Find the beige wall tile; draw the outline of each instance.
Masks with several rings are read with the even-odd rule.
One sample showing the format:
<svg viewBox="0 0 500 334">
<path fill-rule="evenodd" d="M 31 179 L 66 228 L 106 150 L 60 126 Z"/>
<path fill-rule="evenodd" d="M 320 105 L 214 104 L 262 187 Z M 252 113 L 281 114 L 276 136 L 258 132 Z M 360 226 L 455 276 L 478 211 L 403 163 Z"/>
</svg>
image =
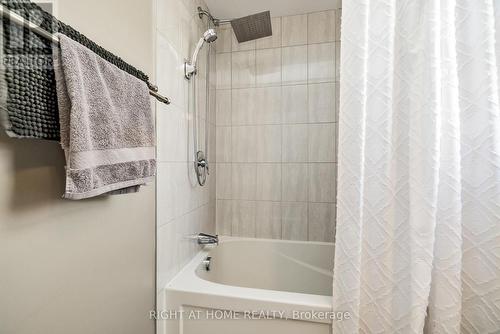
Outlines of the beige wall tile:
<svg viewBox="0 0 500 334">
<path fill-rule="evenodd" d="M 217 80 L 216 81 L 216 85 L 217 89 L 231 89 L 231 63 L 232 53 L 224 53 L 222 54 L 217 54 L 216 59 L 216 64 L 217 72 L 216 76 Z"/>
<path fill-rule="evenodd" d="M 309 124 L 309 149 L 308 153 L 309 155 L 309 162 L 335 162 L 336 158 L 335 156 L 336 134 L 335 123 L 325 123 L 323 124 Z"/>
<path fill-rule="evenodd" d="M 256 150 L 256 162 L 281 162 L 281 125 L 263 125 L 257 126 L 255 140 Z"/>
<path fill-rule="evenodd" d="M 336 87 L 335 83 L 324 83 L 320 84 L 312 84 L 308 86 L 308 105 L 309 123 L 335 122 L 336 118 L 335 116 L 336 102 Z"/>
<path fill-rule="evenodd" d="M 323 43 L 321 44 L 314 44 L 308 45 L 308 79 L 309 83 L 326 82 L 333 82 L 335 79 L 335 43 Z"/>
<path fill-rule="evenodd" d="M 335 40 L 337 41 L 341 41 L 341 21 L 342 11 L 341 9 L 337 9 L 336 11 L 335 9 L 336 15 L 336 36 Z"/>
<path fill-rule="evenodd" d="M 335 81 L 338 82 L 340 81 L 340 71 L 341 65 L 340 67 L 341 53 L 341 46 L 340 42 L 336 42 L 335 45 Z"/>
<path fill-rule="evenodd" d="M 281 226 L 281 202 L 258 201 L 256 204 L 256 238 L 281 239 L 282 235 Z"/>
<path fill-rule="evenodd" d="M 270 49 L 264 49 L 256 51 L 256 85 L 260 87 L 263 86 L 272 86 L 281 85 L 282 70 L 281 61 L 281 48 L 272 48 Z"/>
<path fill-rule="evenodd" d="M 337 10 L 327 11 L 272 19 L 273 36 L 248 43 L 237 44 L 235 37 L 231 35 L 231 47 L 227 46 L 228 35 L 221 36 L 223 47 L 216 52 L 228 52 L 231 56 L 230 74 L 231 94 L 219 88 L 217 97 L 221 96 L 221 102 L 217 104 L 217 136 L 219 140 L 216 159 L 231 163 L 230 193 L 231 197 L 232 233 L 236 235 L 307 240 L 309 234 L 311 240 L 329 239 L 328 232 L 333 226 L 327 226 L 335 200 L 338 91 L 338 51 L 339 19 Z M 230 141 L 230 152 L 222 141 Z M 231 129 L 231 135 L 221 124 Z M 308 219 L 312 220 L 312 226 L 308 226 Z"/>
<path fill-rule="evenodd" d="M 309 203 L 308 214 L 308 233 L 310 241 L 329 242 L 334 242 L 335 224 L 335 205 L 327 203 Z"/>
<path fill-rule="evenodd" d="M 288 16 L 282 17 L 282 46 L 286 46 L 303 45 L 307 44 L 307 35 L 308 37 L 307 28 L 308 27 L 307 20 L 307 15 L 300 15 Z"/>
<path fill-rule="evenodd" d="M 336 165 L 332 163 L 314 163 L 309 165 L 308 169 L 309 173 L 309 202 L 320 202 L 333 203 L 335 202 L 336 174 Z"/>
<path fill-rule="evenodd" d="M 305 202 L 308 201 L 308 164 L 300 164 L 288 163 L 282 165 L 282 201 L 301 201 Z"/>
<path fill-rule="evenodd" d="M 257 133 L 257 126 L 236 126 L 232 128 L 232 158 L 233 162 L 257 162 L 257 150 L 255 142 Z"/>
<path fill-rule="evenodd" d="M 232 130 L 230 126 L 225 126 L 221 127 L 216 127 L 216 161 L 221 163 L 228 162 L 232 162 L 231 155 L 232 149 L 231 130 Z"/>
<path fill-rule="evenodd" d="M 284 124 L 303 123 L 308 123 L 308 85 L 294 85 L 292 86 L 282 86 L 282 119 Z"/>
<path fill-rule="evenodd" d="M 336 18 L 335 15 L 335 11 L 332 10 L 328 11 L 324 11 L 312 13 L 308 14 L 308 44 L 319 43 L 331 42 L 335 41 L 335 22 Z"/>
<path fill-rule="evenodd" d="M 219 53 L 231 52 L 232 50 L 232 37 L 233 33 L 231 27 L 227 25 L 226 25 L 218 27 L 217 30 L 217 35 L 218 37 L 215 43 L 216 52 Z"/>
<path fill-rule="evenodd" d="M 302 84 L 307 83 L 308 69 L 308 53 L 307 46 L 296 46 L 292 47 L 286 47 L 282 49 L 282 84 L 285 85 Z"/>
<path fill-rule="evenodd" d="M 244 88 L 255 87 L 256 71 L 256 65 L 255 50 L 250 51 L 232 52 L 232 88 Z"/>
<path fill-rule="evenodd" d="M 281 166 L 280 162 L 275 164 L 257 164 L 256 171 L 256 199 L 262 201 L 281 201 Z"/>
<path fill-rule="evenodd" d="M 281 17 L 276 17 L 271 19 L 272 29 L 272 36 L 264 38 L 258 39 L 256 42 L 256 48 L 259 49 L 272 48 L 281 47 Z"/>
<path fill-rule="evenodd" d="M 231 89 L 225 89 L 223 90 L 216 90 L 216 125 L 221 126 L 231 125 Z"/>
<path fill-rule="evenodd" d="M 335 105 L 335 112 L 336 114 L 335 121 L 338 123 L 339 120 L 339 112 L 340 108 L 339 104 L 340 98 L 340 84 L 338 83 L 334 86 L 336 86 L 336 90 L 335 97 L 336 98 Z M 337 132 L 337 137 L 338 135 L 338 131 Z M 338 125 L 337 123 L 337 127 Z M 337 128 L 338 130 L 338 126 Z"/>
<path fill-rule="evenodd" d="M 240 200 L 256 200 L 256 164 L 252 163 L 242 164 L 236 163 L 232 165 L 232 198 Z"/>
<path fill-rule="evenodd" d="M 281 113 L 281 106 L 282 102 L 281 87 L 277 86 L 278 87 L 273 87 L 257 88 L 255 96 L 255 108 L 254 112 L 255 116 L 255 123 L 260 125 L 271 124 L 281 124 L 282 120 Z"/>
<path fill-rule="evenodd" d="M 256 233 L 255 225 L 256 203 L 255 201 L 240 201 L 236 200 L 232 202 L 232 214 L 233 218 L 232 225 L 232 235 L 242 237 L 255 237 Z"/>
<path fill-rule="evenodd" d="M 257 123 L 257 105 L 258 101 L 256 95 L 256 88 L 246 88 L 242 89 L 232 89 L 232 125 L 251 125 Z"/>
<path fill-rule="evenodd" d="M 308 142 L 308 124 L 297 124 L 293 125 L 283 125 L 282 153 L 282 162 L 308 162 L 308 151 L 309 147 Z"/>
<path fill-rule="evenodd" d="M 288 240 L 308 240 L 308 203 L 286 203 L 282 203 L 282 235 L 283 239 Z"/>
<path fill-rule="evenodd" d="M 227 236 L 232 236 L 232 219 L 233 221 L 232 212 L 232 200 L 217 200 L 216 205 L 216 225 L 217 231 L 216 229 L 217 234 Z"/>
</svg>

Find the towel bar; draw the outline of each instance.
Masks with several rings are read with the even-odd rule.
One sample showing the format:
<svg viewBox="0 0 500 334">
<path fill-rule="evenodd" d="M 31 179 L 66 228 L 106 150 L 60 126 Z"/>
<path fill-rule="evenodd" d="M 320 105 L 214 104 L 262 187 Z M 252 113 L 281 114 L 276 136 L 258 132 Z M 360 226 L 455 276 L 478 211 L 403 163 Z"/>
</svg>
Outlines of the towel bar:
<svg viewBox="0 0 500 334">
<path fill-rule="evenodd" d="M 3 5 L 0 5 L 0 12 L 2 17 L 8 19 L 13 22 L 20 25 L 41 36 L 50 40 L 55 44 L 59 44 L 59 40 L 56 36 L 30 21 L 23 18 L 23 17 L 12 11 Z M 154 97 L 159 101 L 168 105 L 172 102 L 169 98 L 162 95 L 158 93 L 158 87 L 148 82 L 149 94 Z"/>
</svg>

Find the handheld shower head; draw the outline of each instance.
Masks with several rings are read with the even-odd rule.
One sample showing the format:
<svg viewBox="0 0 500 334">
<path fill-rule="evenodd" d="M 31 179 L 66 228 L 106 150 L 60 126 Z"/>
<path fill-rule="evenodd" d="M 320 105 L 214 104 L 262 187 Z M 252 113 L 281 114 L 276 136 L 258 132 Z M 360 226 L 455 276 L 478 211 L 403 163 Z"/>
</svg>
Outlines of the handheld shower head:
<svg viewBox="0 0 500 334">
<path fill-rule="evenodd" d="M 217 35 L 214 29 L 207 29 L 209 30 L 205 31 L 203 35 L 198 42 L 193 53 L 193 55 L 190 62 L 186 62 L 185 65 L 185 78 L 190 79 L 192 75 L 196 72 L 196 67 L 198 55 L 200 51 L 205 43 L 210 43 L 214 42 L 217 38 Z"/>
<path fill-rule="evenodd" d="M 205 42 L 210 43 L 214 42 L 218 37 L 214 29 L 209 29 L 203 34 L 203 38 Z"/>
</svg>

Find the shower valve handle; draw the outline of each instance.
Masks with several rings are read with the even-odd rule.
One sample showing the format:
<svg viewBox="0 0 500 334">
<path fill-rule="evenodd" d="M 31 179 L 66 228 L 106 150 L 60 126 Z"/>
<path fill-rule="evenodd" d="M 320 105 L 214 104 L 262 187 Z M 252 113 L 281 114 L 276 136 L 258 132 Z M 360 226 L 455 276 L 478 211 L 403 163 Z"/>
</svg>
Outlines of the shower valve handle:
<svg viewBox="0 0 500 334">
<path fill-rule="evenodd" d="M 197 162 L 198 167 L 205 168 L 209 169 L 208 168 L 208 162 L 204 159 L 202 159 Z"/>
<path fill-rule="evenodd" d="M 200 167 L 206 170 L 207 175 L 210 175 L 209 170 L 209 164 L 205 159 L 201 159 L 203 160 L 198 161 L 198 167 Z"/>
</svg>

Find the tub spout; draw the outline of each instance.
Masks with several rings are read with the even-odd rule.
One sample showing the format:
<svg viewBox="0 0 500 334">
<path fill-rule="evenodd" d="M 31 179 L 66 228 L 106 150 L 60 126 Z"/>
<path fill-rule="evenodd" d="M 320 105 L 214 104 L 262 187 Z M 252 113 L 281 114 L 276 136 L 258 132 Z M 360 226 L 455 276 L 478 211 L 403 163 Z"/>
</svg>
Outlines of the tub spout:
<svg viewBox="0 0 500 334">
<path fill-rule="evenodd" d="M 197 241 L 199 245 L 216 244 L 218 245 L 219 241 L 219 239 L 217 235 L 215 235 L 215 236 L 203 233 L 199 233 L 197 237 Z"/>
</svg>

